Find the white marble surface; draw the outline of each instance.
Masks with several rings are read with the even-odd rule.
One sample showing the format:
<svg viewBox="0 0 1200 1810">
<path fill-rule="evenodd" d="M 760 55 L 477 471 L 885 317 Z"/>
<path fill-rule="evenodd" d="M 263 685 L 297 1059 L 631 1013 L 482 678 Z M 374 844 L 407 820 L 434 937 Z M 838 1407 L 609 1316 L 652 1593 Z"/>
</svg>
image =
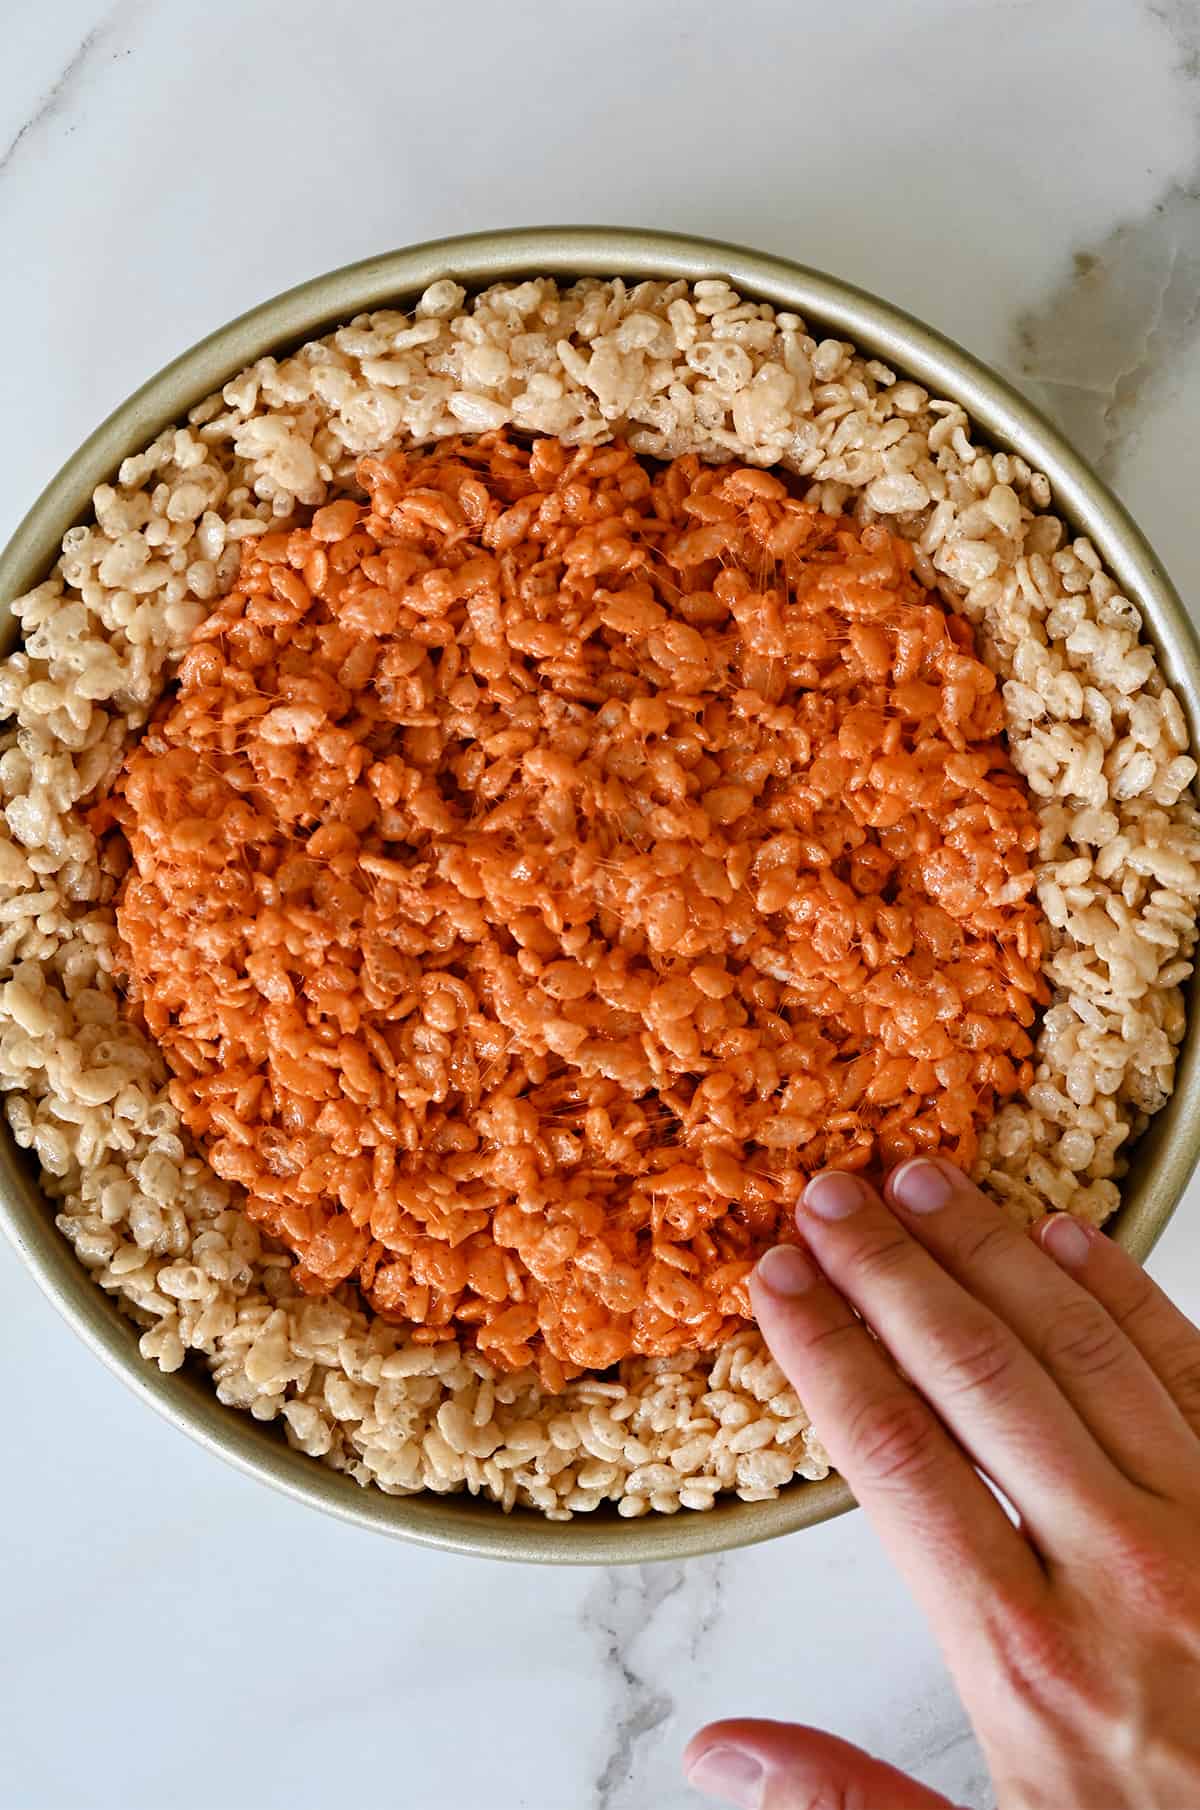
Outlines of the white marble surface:
<svg viewBox="0 0 1200 1810">
<path fill-rule="evenodd" d="M 858 0 L 853 8 L 793 0 L 654 0 L 583 8 L 556 0 L 360 1 L 235 0 L 0 0 L 0 330 L 0 537 L 83 434 L 145 375 L 229 315 L 314 272 L 393 245 L 474 227 L 567 219 L 650 224 L 734 238 L 833 269 L 922 314 L 1041 393 L 1131 504 L 1186 594 L 1200 598 L 1194 441 L 1200 394 L 1200 13 L 1195 0 Z M 715 1562 L 607 1574 L 513 1570 L 425 1554 L 330 1523 L 224 1469 L 143 1410 L 73 1339 L 3 1247 L 0 1251 L 0 1356 L 7 1388 L 0 1518 L 0 1806 L 5 1810 L 324 1810 L 356 1802 L 428 1810 L 686 1810 L 677 1754 L 694 1725 L 719 1712 L 795 1715 L 871 1745 L 973 1807 L 987 1804 L 987 1782 L 936 1652 L 861 1516 Z M 1192 1314 L 1200 1314 L 1200 1191 L 1193 1187 L 1152 1266 Z"/>
</svg>

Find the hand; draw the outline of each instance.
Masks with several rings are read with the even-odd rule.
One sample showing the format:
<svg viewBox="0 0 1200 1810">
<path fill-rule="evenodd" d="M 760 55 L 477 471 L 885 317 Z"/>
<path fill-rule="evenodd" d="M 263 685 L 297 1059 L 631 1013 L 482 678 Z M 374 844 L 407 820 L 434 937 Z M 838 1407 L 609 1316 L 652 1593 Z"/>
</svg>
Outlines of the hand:
<svg viewBox="0 0 1200 1810">
<path fill-rule="evenodd" d="M 882 1198 L 858 1178 L 829 1171 L 809 1183 L 798 1218 L 808 1252 L 782 1245 L 763 1257 L 751 1285 L 756 1315 L 773 1354 L 808 1407 L 822 1438 L 931 1622 L 990 1766 L 999 1810 L 1197 1810 L 1200 1805 L 1200 1334 L 1124 1252 L 1098 1232 L 1062 1215 L 1047 1216 L 1027 1237 L 949 1163 L 915 1158 L 893 1173 Z M 684 1768 L 695 1787 L 749 1810 L 949 1810 L 944 1798 L 829 1735 L 794 1725 L 740 1719 L 709 1725 L 689 1743 Z M 1008 1498 L 1015 1523 L 979 1472 Z"/>
</svg>

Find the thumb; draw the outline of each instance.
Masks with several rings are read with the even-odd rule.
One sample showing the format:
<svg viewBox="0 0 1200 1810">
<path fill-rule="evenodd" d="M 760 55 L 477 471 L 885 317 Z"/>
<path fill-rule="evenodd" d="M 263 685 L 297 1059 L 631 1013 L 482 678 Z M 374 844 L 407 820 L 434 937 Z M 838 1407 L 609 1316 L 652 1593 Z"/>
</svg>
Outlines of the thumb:
<svg viewBox="0 0 1200 1810">
<path fill-rule="evenodd" d="M 758 1719 L 731 1719 L 708 1725 L 694 1736 L 684 1753 L 683 1768 L 690 1786 L 740 1810 L 954 1810 L 949 1800 L 858 1748 L 826 1732 L 795 1724 Z"/>
</svg>

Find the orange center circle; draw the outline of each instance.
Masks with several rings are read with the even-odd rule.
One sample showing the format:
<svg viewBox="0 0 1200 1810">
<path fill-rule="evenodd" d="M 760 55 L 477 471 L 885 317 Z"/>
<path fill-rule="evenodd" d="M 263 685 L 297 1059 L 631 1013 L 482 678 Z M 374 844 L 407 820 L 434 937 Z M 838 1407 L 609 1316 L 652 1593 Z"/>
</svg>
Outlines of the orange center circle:
<svg viewBox="0 0 1200 1810">
<path fill-rule="evenodd" d="M 197 632 L 171 697 L 129 757 L 108 807 L 133 855 L 116 913 L 134 1002 L 173 1070 L 172 1097 L 218 1174 L 246 1188 L 248 1213 L 297 1253 L 297 1281 L 316 1292 L 353 1278 L 377 1312 L 412 1323 L 417 1340 L 465 1337 L 502 1368 L 535 1362 L 549 1387 L 625 1356 L 713 1348 L 748 1315 L 745 1280 L 759 1253 L 790 1230 L 805 1177 L 826 1165 L 878 1172 L 918 1150 L 971 1166 L 979 1127 L 1032 1079 L 1029 1028 L 1043 999 L 1041 921 L 1032 897 L 1037 822 L 1005 750 L 996 680 L 974 652 L 970 627 L 918 584 L 909 545 L 888 530 L 822 514 L 762 470 L 703 467 L 693 456 L 650 470 L 622 445 L 578 449 L 493 435 L 359 465 L 366 504 L 347 498 L 245 546 L 238 585 Z"/>
</svg>

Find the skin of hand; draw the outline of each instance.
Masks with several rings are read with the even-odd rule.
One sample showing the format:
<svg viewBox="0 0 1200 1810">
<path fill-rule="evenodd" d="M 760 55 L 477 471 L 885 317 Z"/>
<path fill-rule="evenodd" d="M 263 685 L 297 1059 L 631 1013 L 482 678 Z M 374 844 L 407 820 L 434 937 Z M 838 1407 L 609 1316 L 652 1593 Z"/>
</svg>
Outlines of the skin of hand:
<svg viewBox="0 0 1200 1810">
<path fill-rule="evenodd" d="M 1024 1233 L 948 1162 L 918 1157 L 895 1170 L 881 1196 L 858 1177 L 829 1171 L 810 1181 L 796 1219 L 806 1247 L 778 1246 L 761 1260 L 751 1285 L 756 1315 L 774 1356 L 804 1401 L 830 1453 L 931 1623 L 991 1769 L 998 1810 L 1200 1810 L 1200 1334 L 1125 1252 L 1093 1228 L 1055 1213 Z M 951 1810 L 945 1798 L 829 1734 L 797 1725 L 746 1719 L 711 1723 L 690 1741 L 683 1765 L 693 1787 L 745 1810 Z"/>
</svg>

